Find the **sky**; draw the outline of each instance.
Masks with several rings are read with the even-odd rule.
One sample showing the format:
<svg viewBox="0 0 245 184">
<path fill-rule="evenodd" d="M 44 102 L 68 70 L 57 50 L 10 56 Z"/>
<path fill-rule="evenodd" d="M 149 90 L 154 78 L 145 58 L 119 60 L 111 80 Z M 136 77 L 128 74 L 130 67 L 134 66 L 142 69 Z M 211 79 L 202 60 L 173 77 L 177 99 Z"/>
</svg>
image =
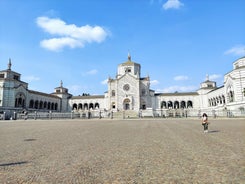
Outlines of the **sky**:
<svg viewBox="0 0 245 184">
<path fill-rule="evenodd" d="M 5 70 L 10 57 L 12 64 L 12 70 L 21 74 L 21 80 L 29 84 L 28 89 L 48 93 L 52 93 L 62 80 L 64 87 L 68 88 L 69 92 L 75 96 L 85 93 L 92 95 L 103 95 L 107 90 L 107 77 L 115 78 L 118 65 L 126 61 L 129 52 L 133 62 L 139 63 L 141 67 L 141 77 L 149 76 L 151 81 L 151 89 L 157 93 L 180 92 L 195 92 L 208 75 L 210 80 L 217 82 L 217 86 L 222 86 L 225 74 L 231 71 L 233 62 L 245 55 L 245 0 L 239 0 L 123 0 L 119 1 L 111 0 L 21 0 L 0 0 L 0 70 Z"/>
</svg>

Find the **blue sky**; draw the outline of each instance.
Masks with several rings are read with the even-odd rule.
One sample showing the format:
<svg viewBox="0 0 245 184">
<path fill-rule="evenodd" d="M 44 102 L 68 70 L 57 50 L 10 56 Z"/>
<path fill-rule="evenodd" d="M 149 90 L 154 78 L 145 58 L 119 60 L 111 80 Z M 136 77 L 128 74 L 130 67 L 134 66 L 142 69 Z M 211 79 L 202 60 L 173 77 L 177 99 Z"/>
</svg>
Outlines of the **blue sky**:
<svg viewBox="0 0 245 184">
<path fill-rule="evenodd" d="M 245 56 L 245 0 L 239 0 L 125 0 L 121 1 L 107 0 L 34 0 L 0 0 L 0 70 L 6 70 L 9 57 L 12 61 L 12 70 L 22 74 L 21 79 L 29 84 L 29 89 L 50 93 L 63 81 L 63 85 L 68 88 L 70 93 L 74 95 L 79 95 L 83 93 L 96 94 L 103 94 L 107 89 L 106 81 L 109 76 L 115 78 L 118 65 L 126 61 L 129 50 L 133 61 L 141 64 L 141 77 L 151 76 L 151 89 L 157 92 L 189 92 L 196 91 L 205 79 L 207 73 L 210 79 L 216 81 L 219 86 L 223 85 L 223 75 L 232 70 L 232 64 L 236 59 Z"/>
</svg>

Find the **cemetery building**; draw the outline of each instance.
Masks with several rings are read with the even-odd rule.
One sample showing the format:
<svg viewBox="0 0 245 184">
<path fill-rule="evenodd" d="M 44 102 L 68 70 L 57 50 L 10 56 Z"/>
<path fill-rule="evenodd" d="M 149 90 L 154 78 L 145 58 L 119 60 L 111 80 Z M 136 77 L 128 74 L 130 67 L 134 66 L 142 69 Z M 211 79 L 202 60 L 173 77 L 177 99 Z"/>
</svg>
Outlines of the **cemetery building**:
<svg viewBox="0 0 245 184">
<path fill-rule="evenodd" d="M 150 87 L 150 76 L 141 76 L 141 65 L 131 60 L 130 53 L 126 61 L 118 65 L 117 72 L 115 78 L 108 77 L 108 89 L 104 94 L 98 95 L 90 95 L 74 96 L 68 92 L 67 88 L 63 87 L 63 82 L 61 81 L 60 86 L 56 87 L 53 93 L 45 93 L 28 89 L 28 83 L 21 80 L 21 75 L 11 69 L 12 64 L 10 59 L 7 69 L 0 71 L 0 114 L 4 114 L 5 118 L 15 117 L 15 113 L 20 113 L 24 111 L 31 112 L 74 112 L 82 114 L 89 112 L 93 116 L 106 116 L 112 113 L 116 116 L 129 116 L 134 117 L 138 116 L 169 117 L 179 117 L 200 116 L 202 112 L 207 112 L 211 116 L 245 116 L 245 57 L 240 58 L 233 63 L 233 68 L 224 75 L 224 81 L 223 86 L 217 86 L 215 81 L 210 81 L 207 75 L 206 80 L 200 83 L 200 88 L 193 92 L 157 93 Z"/>
</svg>

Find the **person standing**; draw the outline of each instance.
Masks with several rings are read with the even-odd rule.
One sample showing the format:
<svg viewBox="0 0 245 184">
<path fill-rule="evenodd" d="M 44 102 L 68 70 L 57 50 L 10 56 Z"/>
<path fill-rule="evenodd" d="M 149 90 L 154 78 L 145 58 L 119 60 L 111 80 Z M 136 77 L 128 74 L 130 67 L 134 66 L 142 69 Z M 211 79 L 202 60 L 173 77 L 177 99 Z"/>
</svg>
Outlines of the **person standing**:
<svg viewBox="0 0 245 184">
<path fill-rule="evenodd" d="M 202 118 L 202 124 L 204 128 L 204 133 L 208 133 L 208 117 L 206 113 L 203 113 Z"/>
</svg>

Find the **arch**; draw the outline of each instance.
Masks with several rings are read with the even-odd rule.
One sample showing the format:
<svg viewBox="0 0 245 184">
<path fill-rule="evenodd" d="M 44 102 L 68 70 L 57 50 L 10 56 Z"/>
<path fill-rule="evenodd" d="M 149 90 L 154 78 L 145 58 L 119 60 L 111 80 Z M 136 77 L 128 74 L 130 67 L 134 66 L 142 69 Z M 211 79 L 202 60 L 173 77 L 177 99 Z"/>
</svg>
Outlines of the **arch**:
<svg viewBox="0 0 245 184">
<path fill-rule="evenodd" d="M 125 100 L 124 98 L 123 104 L 124 110 L 129 110 L 130 108 L 130 99 L 126 98 Z"/>
<path fill-rule="evenodd" d="M 87 110 L 88 110 L 88 104 L 86 103 L 84 103 L 84 109 Z"/>
<path fill-rule="evenodd" d="M 216 100 L 217 99 L 213 98 L 213 106 L 216 106 Z"/>
<path fill-rule="evenodd" d="M 43 101 L 40 101 L 39 105 L 39 109 L 43 109 Z"/>
<path fill-rule="evenodd" d="M 179 102 L 177 101 L 174 102 L 174 107 L 175 109 L 179 109 Z"/>
<path fill-rule="evenodd" d="M 20 107 L 24 108 L 26 105 L 25 104 L 25 100 L 26 98 L 24 94 L 22 93 L 18 93 L 15 97 L 15 107 Z"/>
<path fill-rule="evenodd" d="M 111 107 L 113 109 L 117 108 L 116 107 L 116 103 L 114 102 L 112 102 Z"/>
<path fill-rule="evenodd" d="M 58 103 L 55 103 L 55 105 L 54 110 L 58 110 Z"/>
<path fill-rule="evenodd" d="M 161 104 L 161 108 L 167 109 L 165 108 L 167 108 L 167 104 L 166 101 L 162 101 Z"/>
<path fill-rule="evenodd" d="M 75 102 L 72 106 L 72 110 L 77 110 L 77 104 Z"/>
<path fill-rule="evenodd" d="M 115 90 L 112 90 L 111 92 L 111 96 L 115 96 Z"/>
<path fill-rule="evenodd" d="M 229 103 L 230 102 L 234 102 L 234 93 L 233 86 L 229 85 L 231 86 L 228 86 L 227 91 L 227 95 Z"/>
<path fill-rule="evenodd" d="M 37 99 L 34 104 L 34 108 L 37 109 L 38 109 L 39 105 L 39 101 Z"/>
<path fill-rule="evenodd" d="M 216 105 L 220 104 L 219 103 L 219 100 L 217 96 L 215 100 L 216 100 Z"/>
<path fill-rule="evenodd" d="M 187 108 L 193 108 L 193 102 L 189 100 L 188 102 L 187 100 Z"/>
<path fill-rule="evenodd" d="M 96 108 L 99 109 L 100 107 L 100 106 L 98 102 L 96 102 L 95 105 L 95 110 Z"/>
<path fill-rule="evenodd" d="M 29 103 L 29 108 L 34 108 L 34 100 L 32 98 Z"/>
<path fill-rule="evenodd" d="M 54 110 L 54 103 L 52 101 L 51 106 L 51 110 Z"/>
<path fill-rule="evenodd" d="M 167 104 L 167 108 L 173 108 L 173 102 L 172 101 L 168 101 Z"/>
<path fill-rule="evenodd" d="M 222 98 L 221 96 L 217 97 L 219 98 L 219 103 L 222 104 L 223 103 Z"/>
<path fill-rule="evenodd" d="M 146 109 L 146 103 L 143 99 L 141 102 L 141 109 L 144 109 L 142 110 Z"/>
<path fill-rule="evenodd" d="M 82 110 L 82 106 L 83 107 L 81 102 L 80 104 L 79 102 L 78 106 L 78 110 Z"/>
<path fill-rule="evenodd" d="M 49 111 L 51 108 L 51 104 L 52 103 L 48 102 L 48 106 L 47 107 Z"/>
<path fill-rule="evenodd" d="M 45 110 L 47 107 L 47 102 L 45 100 L 43 107 Z"/>
<path fill-rule="evenodd" d="M 186 108 L 186 102 L 185 101 L 181 101 L 180 106 L 182 108 Z"/>
<path fill-rule="evenodd" d="M 224 105 L 226 102 L 225 97 L 226 96 L 222 95 L 222 100 Z"/>
<path fill-rule="evenodd" d="M 94 104 L 93 103 L 89 103 L 89 109 L 94 109 Z"/>
<path fill-rule="evenodd" d="M 211 106 L 212 104 L 211 100 L 209 98 L 208 100 L 208 106 Z"/>
</svg>

